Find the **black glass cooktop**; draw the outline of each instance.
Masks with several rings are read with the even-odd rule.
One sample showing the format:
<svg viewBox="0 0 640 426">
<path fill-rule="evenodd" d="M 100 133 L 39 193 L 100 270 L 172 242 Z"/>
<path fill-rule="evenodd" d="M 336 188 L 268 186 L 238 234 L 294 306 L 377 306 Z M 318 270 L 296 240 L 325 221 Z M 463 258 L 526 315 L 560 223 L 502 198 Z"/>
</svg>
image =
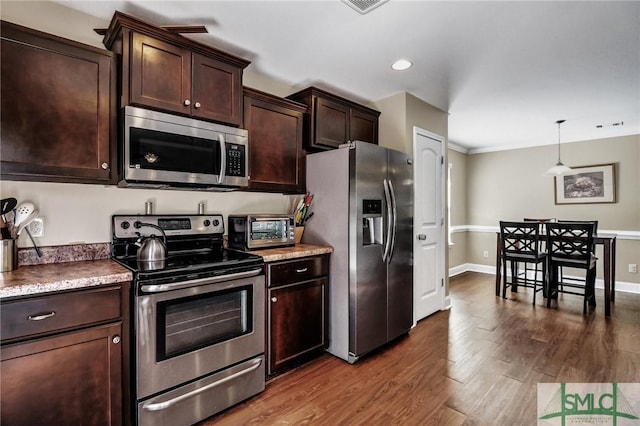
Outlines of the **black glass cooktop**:
<svg viewBox="0 0 640 426">
<path fill-rule="evenodd" d="M 169 254 L 165 261 L 152 262 L 148 263 L 138 261 L 135 256 L 125 257 L 115 257 L 114 259 L 134 272 L 147 276 L 170 275 L 168 274 L 180 275 L 196 273 L 204 273 L 209 272 L 216 275 L 224 273 L 231 273 L 235 270 L 250 267 L 260 266 L 264 263 L 262 257 L 249 253 L 224 249 L 214 249 L 189 252 L 183 252 L 175 254 Z"/>
</svg>

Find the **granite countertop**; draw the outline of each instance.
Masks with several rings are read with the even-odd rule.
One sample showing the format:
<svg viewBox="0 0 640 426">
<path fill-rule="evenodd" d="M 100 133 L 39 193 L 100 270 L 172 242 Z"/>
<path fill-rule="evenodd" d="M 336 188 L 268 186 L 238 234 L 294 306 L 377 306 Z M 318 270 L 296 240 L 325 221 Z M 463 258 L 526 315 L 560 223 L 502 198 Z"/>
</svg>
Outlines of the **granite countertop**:
<svg viewBox="0 0 640 426">
<path fill-rule="evenodd" d="M 20 266 L 11 272 L 4 272 L 0 274 L 0 299 L 66 290 L 77 289 L 121 282 L 131 281 L 133 277 L 130 271 L 112 260 L 106 259 L 92 260 Z"/>
<path fill-rule="evenodd" d="M 265 262 L 269 262 L 293 259 L 330 253 L 334 250 L 329 246 L 316 245 L 310 244 L 296 244 L 296 246 L 258 250 L 252 250 L 251 253 L 263 257 Z"/>
<path fill-rule="evenodd" d="M 113 260 L 101 258 L 109 254 L 103 247 L 93 250 L 87 250 L 87 246 L 79 247 L 68 246 L 60 248 L 43 249 L 43 259 L 37 259 L 34 254 L 26 250 L 21 255 L 21 264 L 16 270 L 0 273 L 0 300 L 9 298 L 34 295 L 66 290 L 70 290 L 129 281 L 133 279 L 133 273 Z M 331 253 L 333 249 L 329 246 L 306 244 L 298 244 L 291 247 L 278 248 L 250 251 L 263 257 L 265 262 L 270 262 Z M 83 259 L 77 257 L 79 252 L 90 257 Z M 65 261 L 73 258 L 79 260 L 73 261 Z"/>
</svg>

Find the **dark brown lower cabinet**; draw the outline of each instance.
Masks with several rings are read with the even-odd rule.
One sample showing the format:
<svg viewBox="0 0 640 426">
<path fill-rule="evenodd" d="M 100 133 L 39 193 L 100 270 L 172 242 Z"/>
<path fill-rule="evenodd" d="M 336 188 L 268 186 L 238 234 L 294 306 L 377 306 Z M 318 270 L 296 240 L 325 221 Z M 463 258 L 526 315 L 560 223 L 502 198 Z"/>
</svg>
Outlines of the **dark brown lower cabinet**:
<svg viewBox="0 0 640 426">
<path fill-rule="evenodd" d="M 122 421 L 121 347 L 112 340 L 121 334 L 121 324 L 114 324 L 64 334 L 31 342 L 2 347 L 1 378 L 1 424 L 6 425 L 120 425 Z"/>
<path fill-rule="evenodd" d="M 122 425 L 128 411 L 127 395 L 129 391 L 128 380 L 123 380 L 128 374 L 128 356 L 124 346 L 128 340 L 128 284 L 118 285 L 4 301 L 0 305 L 0 314 L 2 321 L 2 345 L 0 349 L 0 425 Z"/>
<path fill-rule="evenodd" d="M 288 261 L 267 263 L 268 296 L 267 354 L 268 361 L 267 375 L 272 376 L 282 373 L 307 361 L 323 353 L 328 344 L 328 296 L 329 280 L 328 275 L 329 255 L 322 255 Z"/>
</svg>

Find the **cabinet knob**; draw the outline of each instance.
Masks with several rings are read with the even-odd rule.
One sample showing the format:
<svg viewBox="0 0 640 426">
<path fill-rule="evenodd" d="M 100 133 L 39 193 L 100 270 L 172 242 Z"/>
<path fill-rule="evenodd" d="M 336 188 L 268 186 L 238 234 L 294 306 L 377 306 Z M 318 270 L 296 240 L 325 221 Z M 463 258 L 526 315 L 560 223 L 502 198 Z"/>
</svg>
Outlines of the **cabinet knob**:
<svg viewBox="0 0 640 426">
<path fill-rule="evenodd" d="M 308 268 L 306 267 L 304 268 L 296 269 L 295 272 L 298 273 L 303 273 L 308 271 Z"/>
<path fill-rule="evenodd" d="M 198 102 L 195 102 L 194 107 L 196 108 L 200 108 L 201 106 L 202 105 Z"/>
<path fill-rule="evenodd" d="M 105 170 L 107 170 L 109 168 L 109 164 L 105 162 L 104 161 L 101 165 L 101 168 Z"/>
<path fill-rule="evenodd" d="M 191 101 L 187 99 L 187 100 L 184 101 L 184 105 L 187 106 L 189 106 L 191 103 Z"/>
<path fill-rule="evenodd" d="M 120 336 L 119 335 L 115 335 L 112 339 L 112 342 L 115 344 L 119 344 L 121 340 Z"/>
<path fill-rule="evenodd" d="M 272 296 L 271 301 L 275 303 L 276 301 L 277 303 L 277 297 L 273 297 Z"/>
</svg>

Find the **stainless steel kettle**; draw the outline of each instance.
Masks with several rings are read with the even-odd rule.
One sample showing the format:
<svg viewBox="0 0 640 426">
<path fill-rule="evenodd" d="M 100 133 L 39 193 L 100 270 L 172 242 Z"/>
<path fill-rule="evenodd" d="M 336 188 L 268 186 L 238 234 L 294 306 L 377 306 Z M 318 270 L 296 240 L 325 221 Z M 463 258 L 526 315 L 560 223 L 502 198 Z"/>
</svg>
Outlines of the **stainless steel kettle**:
<svg viewBox="0 0 640 426">
<path fill-rule="evenodd" d="M 135 222 L 134 227 L 138 229 L 142 227 L 151 227 L 160 231 L 162 235 L 162 240 L 154 234 L 147 236 L 139 236 L 138 240 L 134 244 L 140 248 L 138 248 L 136 257 L 138 262 L 142 268 L 147 270 L 154 269 L 159 269 L 163 267 L 167 256 L 166 234 L 163 229 L 156 225 L 148 223 L 139 222 Z"/>
</svg>

